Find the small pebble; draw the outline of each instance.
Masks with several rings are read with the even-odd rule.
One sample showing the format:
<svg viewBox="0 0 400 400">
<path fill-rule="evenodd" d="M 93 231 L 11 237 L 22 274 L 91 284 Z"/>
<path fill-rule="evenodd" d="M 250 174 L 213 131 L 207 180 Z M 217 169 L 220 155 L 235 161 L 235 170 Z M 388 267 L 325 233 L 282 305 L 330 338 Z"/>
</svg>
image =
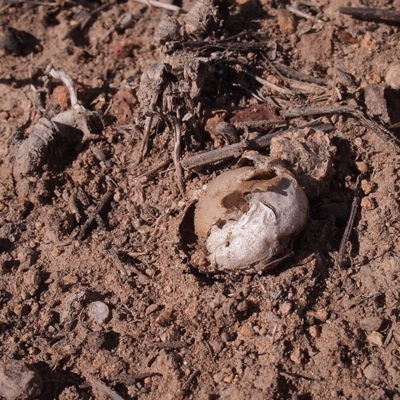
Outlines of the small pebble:
<svg viewBox="0 0 400 400">
<path fill-rule="evenodd" d="M 107 158 L 105 152 L 104 153 L 103 149 L 96 147 L 95 146 L 92 150 L 93 154 L 96 158 L 97 160 L 105 162 Z"/>
<path fill-rule="evenodd" d="M 381 380 L 381 369 L 377 367 L 372 364 L 369 364 L 363 371 L 364 376 L 373 383 L 378 384 Z"/>
<path fill-rule="evenodd" d="M 248 310 L 248 302 L 246 300 L 242 300 L 244 301 L 239 302 L 237 306 L 237 311 L 244 313 L 245 312 Z"/>
<path fill-rule="evenodd" d="M 376 188 L 376 184 L 368 180 L 365 180 L 365 179 L 361 181 L 361 187 L 365 195 L 367 195 L 374 191 Z"/>
<path fill-rule="evenodd" d="M 120 40 L 115 46 L 113 52 L 113 57 L 116 59 L 124 59 L 129 57 L 133 54 L 132 53 L 134 47 L 133 43 L 129 42 L 125 40 Z"/>
<path fill-rule="evenodd" d="M 368 317 L 361 320 L 360 324 L 361 328 L 368 332 L 377 331 L 379 330 L 382 325 L 383 321 L 381 318 L 377 317 Z"/>
<path fill-rule="evenodd" d="M 383 335 L 376 331 L 373 331 L 367 336 L 367 340 L 371 343 L 380 347 L 382 347 L 384 342 L 384 338 Z"/>
<path fill-rule="evenodd" d="M 232 373 L 228 375 L 223 378 L 223 381 L 226 383 L 230 383 L 232 382 L 234 378 L 234 374 Z"/>
<path fill-rule="evenodd" d="M 63 110 L 68 108 L 68 107 L 70 103 L 70 96 L 67 88 L 63 85 L 59 85 L 54 88 L 53 92 L 53 96 L 56 102 Z"/>
<path fill-rule="evenodd" d="M 19 360 L 13 360 L 8 362 L 4 362 L 0 367 L 0 397 L 6 400 L 25 400 L 32 399 L 40 395 L 43 385 L 42 380 L 37 371 L 32 368 L 26 366 L 24 362 Z"/>
<path fill-rule="evenodd" d="M 297 347 L 297 348 L 294 349 L 290 356 L 290 358 L 293 362 L 297 364 L 301 364 L 303 362 L 304 356 L 304 355 L 301 349 Z"/>
<path fill-rule="evenodd" d="M 283 34 L 291 34 L 295 32 L 297 25 L 295 18 L 292 13 L 285 9 L 278 9 L 277 12 L 277 21 L 279 28 L 280 32 Z"/>
<path fill-rule="evenodd" d="M 223 343 L 224 342 L 228 342 L 232 340 L 231 336 L 228 332 L 224 331 L 222 331 L 220 336 Z"/>
<path fill-rule="evenodd" d="M 320 336 L 321 332 L 321 328 L 317 325 L 312 325 L 311 327 L 310 325 L 309 332 L 310 336 L 314 338 L 318 338 Z"/>
<path fill-rule="evenodd" d="M 250 337 L 254 336 L 254 331 L 251 325 L 245 325 L 241 327 L 239 331 L 241 335 L 248 337 Z"/>
<path fill-rule="evenodd" d="M 390 65 L 386 73 L 385 80 L 388 86 L 389 86 L 393 89 L 398 90 L 400 89 L 400 63 L 397 62 Z"/>
<path fill-rule="evenodd" d="M 371 211 L 375 209 L 376 208 L 376 204 L 374 199 L 370 197 L 363 197 L 361 201 L 361 208 L 362 208 L 367 211 Z"/>
<path fill-rule="evenodd" d="M 88 313 L 97 323 L 101 324 L 105 322 L 108 318 L 110 314 L 110 310 L 106 304 L 100 301 L 97 301 L 90 303 L 88 307 Z"/>
<path fill-rule="evenodd" d="M 286 316 L 290 314 L 292 310 L 293 306 L 292 302 L 287 301 L 283 303 L 282 303 L 279 308 L 280 313 L 282 316 Z"/>
<path fill-rule="evenodd" d="M 157 317 L 156 315 L 155 321 L 157 324 L 163 327 L 167 326 L 168 325 L 173 322 L 174 318 L 174 316 L 172 312 L 167 310 L 163 310 Z"/>
<path fill-rule="evenodd" d="M 152 304 L 148 306 L 145 312 L 145 314 L 146 316 L 151 314 L 157 310 L 158 310 L 159 306 L 156 304 Z"/>
<path fill-rule="evenodd" d="M 328 311 L 324 309 L 321 309 L 314 312 L 312 311 L 307 313 L 308 316 L 311 317 L 316 318 L 314 319 L 321 323 L 325 323 L 327 321 L 328 317 Z"/>
</svg>

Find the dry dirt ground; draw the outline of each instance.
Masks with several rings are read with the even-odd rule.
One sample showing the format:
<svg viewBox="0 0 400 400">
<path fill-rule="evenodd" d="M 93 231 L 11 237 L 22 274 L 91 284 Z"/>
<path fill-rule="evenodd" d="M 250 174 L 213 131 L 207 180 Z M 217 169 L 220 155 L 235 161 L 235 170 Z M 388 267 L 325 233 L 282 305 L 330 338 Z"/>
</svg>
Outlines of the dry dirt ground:
<svg viewBox="0 0 400 400">
<path fill-rule="evenodd" d="M 291 2 L 260 0 L 221 1 L 203 31 L 184 23 L 185 14 L 194 7 L 194 2 L 184 1 L 180 13 L 131 1 L 2 1 L 0 23 L 3 34 L 0 73 L 0 391 L 5 398 L 82 399 L 400 399 L 399 242 L 399 163 L 395 123 L 399 122 L 400 79 L 390 79 L 388 69 L 400 60 L 400 32 L 396 21 L 362 21 L 340 13 L 338 8 L 365 6 L 400 10 L 400 0 L 340 1 L 319 0 Z M 332 128 L 324 133 L 331 143 L 333 172 L 320 192 L 310 196 L 309 223 L 293 243 L 293 254 L 273 269 L 260 274 L 207 274 L 193 235 L 193 206 L 204 186 L 223 171 L 234 167 L 241 150 L 228 160 L 184 171 L 180 187 L 174 153 L 184 161 L 201 152 L 230 146 L 228 138 L 217 138 L 206 124 L 214 119 L 244 122 L 238 132 L 241 143 L 275 131 L 309 123 L 321 115 L 280 118 L 280 113 L 299 107 L 341 106 L 357 107 L 365 119 L 340 111 L 327 113 L 319 121 Z M 67 135 L 38 130 L 39 117 L 51 118 L 71 107 L 64 86 L 45 72 L 50 64 L 72 76 L 82 105 L 101 114 L 101 123 L 84 142 L 80 128 Z M 19 175 L 17 153 L 28 134 L 39 136 L 38 164 Z M 164 61 L 169 65 L 153 105 L 151 87 L 142 86 L 141 75 L 151 63 Z M 158 27 L 167 14 L 175 16 L 187 32 L 164 41 Z M 339 261 L 337 256 L 354 201 L 356 217 Z M 179 60 L 181 56 L 207 70 L 206 79 Z M 107 307 L 104 320 L 92 312 L 97 300 Z M 177 123 L 181 128 L 181 152 L 175 150 Z M 290 4 L 307 17 L 283 10 Z M 268 155 L 268 145 L 259 151 Z M 147 128 L 150 140 L 143 140 Z"/>
</svg>

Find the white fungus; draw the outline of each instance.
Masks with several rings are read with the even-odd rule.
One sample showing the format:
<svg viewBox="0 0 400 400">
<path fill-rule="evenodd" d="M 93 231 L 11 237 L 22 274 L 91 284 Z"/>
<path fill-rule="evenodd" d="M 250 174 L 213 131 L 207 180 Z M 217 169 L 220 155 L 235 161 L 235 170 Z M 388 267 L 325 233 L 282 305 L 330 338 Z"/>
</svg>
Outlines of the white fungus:
<svg viewBox="0 0 400 400">
<path fill-rule="evenodd" d="M 210 262 L 222 270 L 245 270 L 251 267 L 255 269 L 261 268 L 282 254 L 291 238 L 305 226 L 308 216 L 308 201 L 304 192 L 292 174 L 284 168 L 276 163 L 269 165 L 268 159 L 264 158 L 264 165 L 248 166 L 225 172 L 212 181 L 200 198 L 195 212 L 195 227 L 197 235 L 205 239 Z"/>
</svg>

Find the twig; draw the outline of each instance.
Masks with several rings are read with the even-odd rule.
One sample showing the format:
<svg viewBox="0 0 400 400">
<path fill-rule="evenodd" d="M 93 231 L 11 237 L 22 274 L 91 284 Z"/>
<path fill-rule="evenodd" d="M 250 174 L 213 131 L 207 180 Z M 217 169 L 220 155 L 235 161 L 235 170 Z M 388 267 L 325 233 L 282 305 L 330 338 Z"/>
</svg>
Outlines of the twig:
<svg viewBox="0 0 400 400">
<path fill-rule="evenodd" d="M 156 165 L 147 171 L 133 178 L 134 181 L 139 180 L 142 178 L 146 177 L 146 178 L 150 177 L 162 169 L 170 164 L 172 160 L 173 159 L 169 158 L 165 160 Z"/>
<path fill-rule="evenodd" d="M 271 83 L 264 79 L 250 73 L 246 71 L 244 71 L 246 74 L 250 76 L 258 82 L 262 84 L 264 86 L 283 94 L 292 95 L 294 95 L 294 92 L 289 89 L 280 87 L 272 83 Z"/>
<path fill-rule="evenodd" d="M 78 20 L 76 24 L 62 37 L 62 41 L 68 38 L 72 38 L 72 37 L 82 33 L 83 31 L 92 19 L 94 16 L 110 6 L 109 2 L 105 2 L 105 3 L 99 6 L 90 12 L 83 10 L 78 14 Z"/>
<path fill-rule="evenodd" d="M 320 381 L 323 379 L 319 377 L 313 377 L 295 373 L 287 373 L 283 371 L 281 371 L 280 370 L 279 375 L 289 379 L 298 381 L 301 378 L 310 381 Z"/>
<path fill-rule="evenodd" d="M 200 374 L 200 370 L 196 370 L 192 372 L 182 387 L 181 392 L 180 398 L 183 399 L 186 397 L 190 389 L 190 387 L 195 378 Z"/>
<path fill-rule="evenodd" d="M 400 22 L 400 10 L 389 10 L 373 8 L 346 7 L 339 8 L 339 12 L 343 14 L 349 15 L 357 19 L 371 21 L 384 22 L 388 22 L 392 21 L 396 22 Z"/>
<path fill-rule="evenodd" d="M 117 252 L 113 249 L 108 249 L 107 252 L 112 255 L 121 273 L 123 281 L 127 281 L 126 280 L 129 276 L 127 270 L 122 262 L 119 257 Z"/>
<path fill-rule="evenodd" d="M 300 126 L 274 132 L 249 141 L 245 141 L 226 146 L 222 148 L 200 153 L 181 161 L 181 164 L 184 169 L 190 169 L 203 167 L 207 165 L 228 160 L 228 159 L 240 157 L 245 150 L 259 150 L 269 146 L 273 137 L 279 136 L 289 132 L 291 132 L 309 127 L 325 131 L 329 131 L 333 129 L 332 125 L 324 124 L 319 121 L 313 121 L 311 122 Z"/>
<path fill-rule="evenodd" d="M 117 20 L 115 24 L 113 24 L 111 28 L 100 38 L 100 42 L 102 42 L 111 34 L 118 28 L 123 29 L 125 29 L 133 24 L 133 15 L 129 12 L 122 14 Z"/>
<path fill-rule="evenodd" d="M 392 141 L 399 145 L 400 140 L 397 138 L 389 131 L 382 126 L 371 120 L 366 117 L 362 111 L 350 106 L 345 105 L 343 106 L 337 106 L 315 107 L 304 107 L 294 108 L 287 110 L 283 110 L 279 112 L 282 117 L 287 117 L 291 118 L 296 117 L 302 117 L 316 115 L 339 114 L 337 113 L 349 114 L 360 121 L 364 126 L 371 130 L 380 137 L 383 141 L 388 142 Z"/>
<path fill-rule="evenodd" d="M 353 228 L 360 200 L 360 192 L 361 174 L 357 178 L 351 210 L 349 218 L 344 232 L 341 241 L 337 257 L 337 265 L 342 268 L 346 260 L 345 258 L 345 254 L 350 235 Z"/>
<path fill-rule="evenodd" d="M 181 163 L 182 166 L 185 170 L 203 167 L 207 165 L 228 160 L 228 159 L 240 157 L 242 153 L 250 147 L 249 142 L 240 142 L 217 149 L 209 151 L 202 152 L 188 158 L 182 160 Z"/>
<path fill-rule="evenodd" d="M 9 1 L 8 4 L 7 4 L 3 6 L 3 4 L 7 2 L 3 1 L 2 4 L 2 8 L 0 8 L 0 14 L 1 14 L 8 8 L 12 6 L 16 6 L 19 4 L 24 3 L 28 3 L 28 9 L 30 9 L 34 7 L 35 6 L 45 6 L 52 7 L 56 4 L 55 3 L 49 2 L 33 1 L 19 0 L 12 0 L 14 1 Z"/>
<path fill-rule="evenodd" d="M 267 63 L 282 79 L 286 81 L 295 89 L 302 90 L 308 92 L 314 92 L 318 90 L 322 91 L 326 91 L 326 87 L 327 83 L 325 79 L 317 78 L 299 71 L 297 71 L 290 67 L 280 63 L 273 63 L 269 61 L 265 56 L 264 58 Z M 306 86 L 303 85 L 307 82 Z"/>
<path fill-rule="evenodd" d="M 154 116 L 153 115 L 151 116 L 147 116 L 145 120 L 145 124 L 142 141 L 140 151 L 141 156 L 139 160 L 139 162 L 144 159 L 147 153 L 148 149 L 148 145 L 150 136 L 151 128 Z"/>
<path fill-rule="evenodd" d="M 85 236 L 88 230 L 92 224 L 96 219 L 96 217 L 100 215 L 108 204 L 112 198 L 113 195 L 111 191 L 109 191 L 104 195 L 100 201 L 100 202 L 96 207 L 91 215 L 86 222 L 82 227 L 80 230 L 78 237 L 79 240 L 82 240 Z"/>
<path fill-rule="evenodd" d="M 155 107 L 159 96 L 160 94 L 160 90 L 157 90 L 153 92 L 151 100 L 149 106 L 149 110 L 147 110 L 147 114 L 145 121 L 145 127 L 144 129 L 142 142 L 140 151 L 141 153 L 141 157 L 139 161 L 140 161 L 145 158 L 146 154 L 147 154 L 150 135 L 152 123 L 155 115 L 160 116 L 158 115 L 160 114 L 155 111 Z"/>
<path fill-rule="evenodd" d="M 66 125 L 72 126 L 82 131 L 83 135 L 82 139 L 82 143 L 89 140 L 95 140 L 99 138 L 99 136 L 91 133 L 88 122 L 100 121 L 96 113 L 88 110 L 78 102 L 76 87 L 70 75 L 62 70 L 55 70 L 51 64 L 47 68 L 47 73 L 53 78 L 61 80 L 68 90 L 70 96 L 71 106 L 76 115 L 72 115 L 68 112 L 61 113 L 52 118 L 51 121 L 55 123 L 59 130 L 60 128 Z M 93 116 L 94 120 L 91 120 Z"/>
<path fill-rule="evenodd" d="M 177 341 L 170 341 L 168 342 L 156 342 L 152 344 L 152 347 L 159 349 L 178 349 L 182 348 L 187 347 L 187 344 L 185 342 Z"/>
<path fill-rule="evenodd" d="M 300 17 L 321 23 L 324 22 L 320 19 L 318 19 L 313 16 L 303 12 L 292 6 L 288 5 L 286 5 L 286 9 L 290 12 Z"/>
<path fill-rule="evenodd" d="M 158 8 L 164 9 L 178 13 L 180 11 L 180 7 L 177 6 L 172 4 L 163 3 L 159 1 L 155 0 L 134 0 L 135 2 L 143 4 L 152 6 Z"/>
<path fill-rule="evenodd" d="M 95 386 L 102 391 L 112 399 L 115 400 L 125 400 L 120 395 L 113 390 L 111 389 L 107 386 L 101 381 L 94 378 L 90 376 L 87 376 L 87 378 L 91 384 Z"/>
<path fill-rule="evenodd" d="M 122 274 L 126 276 L 130 276 L 130 275 L 124 265 L 123 261 L 120 256 L 127 258 L 129 257 L 134 258 L 138 255 L 143 255 L 147 254 L 146 252 L 140 253 L 135 253 L 120 251 L 116 251 L 112 249 L 111 249 L 109 250 L 108 250 L 114 257 L 117 262 L 117 263 L 121 270 Z M 129 266 L 132 271 L 138 275 L 139 275 L 147 279 L 149 279 L 148 275 L 142 272 L 132 264 L 131 260 L 129 260 Z"/>
<path fill-rule="evenodd" d="M 86 113 L 89 111 L 78 102 L 76 87 L 71 77 L 71 76 L 62 70 L 55 70 L 51 64 L 48 68 L 48 74 L 54 78 L 62 81 L 66 87 L 69 93 L 72 108 L 79 113 Z"/>
<path fill-rule="evenodd" d="M 127 385 L 132 385 L 136 382 L 143 379 L 154 376 L 162 376 L 162 374 L 158 372 L 146 372 L 142 373 L 132 375 L 128 374 L 127 374 L 122 377 L 123 382 Z"/>
<path fill-rule="evenodd" d="M 270 129 L 273 127 L 276 128 L 283 128 L 287 126 L 288 125 L 286 121 L 282 119 L 277 121 L 265 120 L 250 121 L 240 122 L 234 122 L 232 123 L 236 129 L 242 130 L 249 129 L 253 129 L 258 131 L 259 132 L 263 130 Z"/>
<path fill-rule="evenodd" d="M 173 155 L 173 159 L 175 168 L 175 172 L 177 181 L 177 185 L 182 196 L 184 196 L 185 190 L 183 182 L 183 170 L 182 166 L 180 162 L 181 152 L 181 128 L 177 118 L 174 116 L 169 116 L 169 120 L 171 125 L 174 132 L 174 139 L 175 141 Z"/>
</svg>

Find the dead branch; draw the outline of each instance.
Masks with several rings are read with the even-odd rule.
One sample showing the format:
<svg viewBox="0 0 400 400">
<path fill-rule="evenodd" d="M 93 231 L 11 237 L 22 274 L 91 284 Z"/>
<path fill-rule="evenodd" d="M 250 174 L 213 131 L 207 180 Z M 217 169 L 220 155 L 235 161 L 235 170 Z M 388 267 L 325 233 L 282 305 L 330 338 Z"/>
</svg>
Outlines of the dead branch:
<svg viewBox="0 0 400 400">
<path fill-rule="evenodd" d="M 249 129 L 256 130 L 259 132 L 265 130 L 273 128 L 271 127 L 278 128 L 283 128 L 287 126 L 288 124 L 284 119 L 276 121 L 266 120 L 249 121 L 241 122 L 236 122 L 232 123 L 235 128 L 239 130 L 245 130 Z"/>
<path fill-rule="evenodd" d="M 286 9 L 293 14 L 303 18 L 308 19 L 314 22 L 322 23 L 324 22 L 320 19 L 318 19 L 311 15 L 301 11 L 294 7 L 289 5 L 286 5 Z"/>
<path fill-rule="evenodd" d="M 87 232 L 93 223 L 93 222 L 97 221 L 97 219 L 104 210 L 111 200 L 114 194 L 110 191 L 108 191 L 101 199 L 99 203 L 95 208 L 86 222 L 82 227 L 80 230 L 78 237 L 79 240 L 83 240 Z"/>
<path fill-rule="evenodd" d="M 200 373 L 200 371 L 198 370 L 196 370 L 192 372 L 182 387 L 181 392 L 180 398 L 183 399 L 187 396 L 190 390 L 190 387 L 192 383 L 195 379 Z"/>
<path fill-rule="evenodd" d="M 333 129 L 332 125 L 323 124 L 319 121 L 313 121 L 313 122 L 299 126 L 271 133 L 249 141 L 244 141 L 223 147 L 222 148 L 200 153 L 181 161 L 181 165 L 185 170 L 190 169 L 198 168 L 224 161 L 233 158 L 238 158 L 246 150 L 259 150 L 269 146 L 273 137 L 279 136 L 292 131 L 303 129 L 307 127 L 312 127 L 327 132 Z"/>
<path fill-rule="evenodd" d="M 169 119 L 171 124 L 174 131 L 174 137 L 175 141 L 173 155 L 173 159 L 175 167 L 175 173 L 177 181 L 177 185 L 182 196 L 184 196 L 185 188 L 184 190 L 183 175 L 183 170 L 182 166 L 180 162 L 181 152 L 181 128 L 178 119 L 174 116 L 170 116 Z"/>
<path fill-rule="evenodd" d="M 357 178 L 351 210 L 349 218 L 347 222 L 345 230 L 342 237 L 337 257 L 337 265 L 342 268 L 346 260 L 345 254 L 349 240 L 350 235 L 353 228 L 358 208 L 360 201 L 360 194 L 361 174 Z"/>
<path fill-rule="evenodd" d="M 144 373 L 132 374 L 127 374 L 122 377 L 122 381 L 127 385 L 134 385 L 137 381 L 142 380 L 149 377 L 158 376 L 162 376 L 162 374 L 158 372 L 142 372 Z"/>
<path fill-rule="evenodd" d="M 77 96 L 77 91 L 74 83 L 70 75 L 65 72 L 66 71 L 60 70 L 55 70 L 53 66 L 49 65 L 47 69 L 49 75 L 56 79 L 61 80 L 68 90 L 70 96 L 70 100 L 72 108 L 79 113 L 85 113 L 87 112 L 86 108 L 79 104 Z"/>
<path fill-rule="evenodd" d="M 369 21 L 384 22 L 388 22 L 392 21 L 396 22 L 400 22 L 400 10 L 389 10 L 373 8 L 351 7 L 342 7 L 338 9 L 340 13 L 352 16 L 352 17 L 357 19 Z"/>
<path fill-rule="evenodd" d="M 341 106 L 312 107 L 299 107 L 280 111 L 280 115 L 283 117 L 287 117 L 291 118 L 300 117 L 320 115 L 337 114 L 348 114 L 357 119 L 367 128 L 371 130 L 385 142 L 394 142 L 398 145 L 400 144 L 400 140 L 393 135 L 393 133 L 377 123 L 371 120 L 360 110 L 350 106 L 345 105 Z"/>
<path fill-rule="evenodd" d="M 185 342 L 177 341 L 171 341 L 167 342 L 156 342 L 152 344 L 152 347 L 159 349 L 178 349 L 187 347 L 187 345 Z"/>
<path fill-rule="evenodd" d="M 167 160 L 162 161 L 158 164 L 151 168 L 147 171 L 133 178 L 133 181 L 141 181 L 143 177 L 144 178 L 148 178 L 169 165 L 172 161 L 172 159 L 170 158 L 165 159 Z"/>
<path fill-rule="evenodd" d="M 134 0 L 135 2 L 163 9 L 179 13 L 180 9 L 181 8 L 177 6 L 172 4 L 165 3 L 155 0 Z"/>
<path fill-rule="evenodd" d="M 119 257 L 117 252 L 113 249 L 109 249 L 105 251 L 112 255 L 120 271 L 123 282 L 127 281 L 126 280 L 129 276 L 129 274 L 123 263 L 121 261 Z"/>
<path fill-rule="evenodd" d="M 88 375 L 87 378 L 92 385 L 93 385 L 99 389 L 104 393 L 114 400 L 124 400 L 120 395 L 113 390 L 111 389 L 107 386 L 101 381 L 94 378 Z"/>
<path fill-rule="evenodd" d="M 292 95 L 296 94 L 294 92 L 287 88 L 283 88 L 272 83 L 271 83 L 264 79 L 250 73 L 246 71 L 242 71 L 244 72 L 248 75 L 254 79 L 259 83 L 268 88 L 276 91 L 277 92 L 283 94 Z"/>
</svg>

